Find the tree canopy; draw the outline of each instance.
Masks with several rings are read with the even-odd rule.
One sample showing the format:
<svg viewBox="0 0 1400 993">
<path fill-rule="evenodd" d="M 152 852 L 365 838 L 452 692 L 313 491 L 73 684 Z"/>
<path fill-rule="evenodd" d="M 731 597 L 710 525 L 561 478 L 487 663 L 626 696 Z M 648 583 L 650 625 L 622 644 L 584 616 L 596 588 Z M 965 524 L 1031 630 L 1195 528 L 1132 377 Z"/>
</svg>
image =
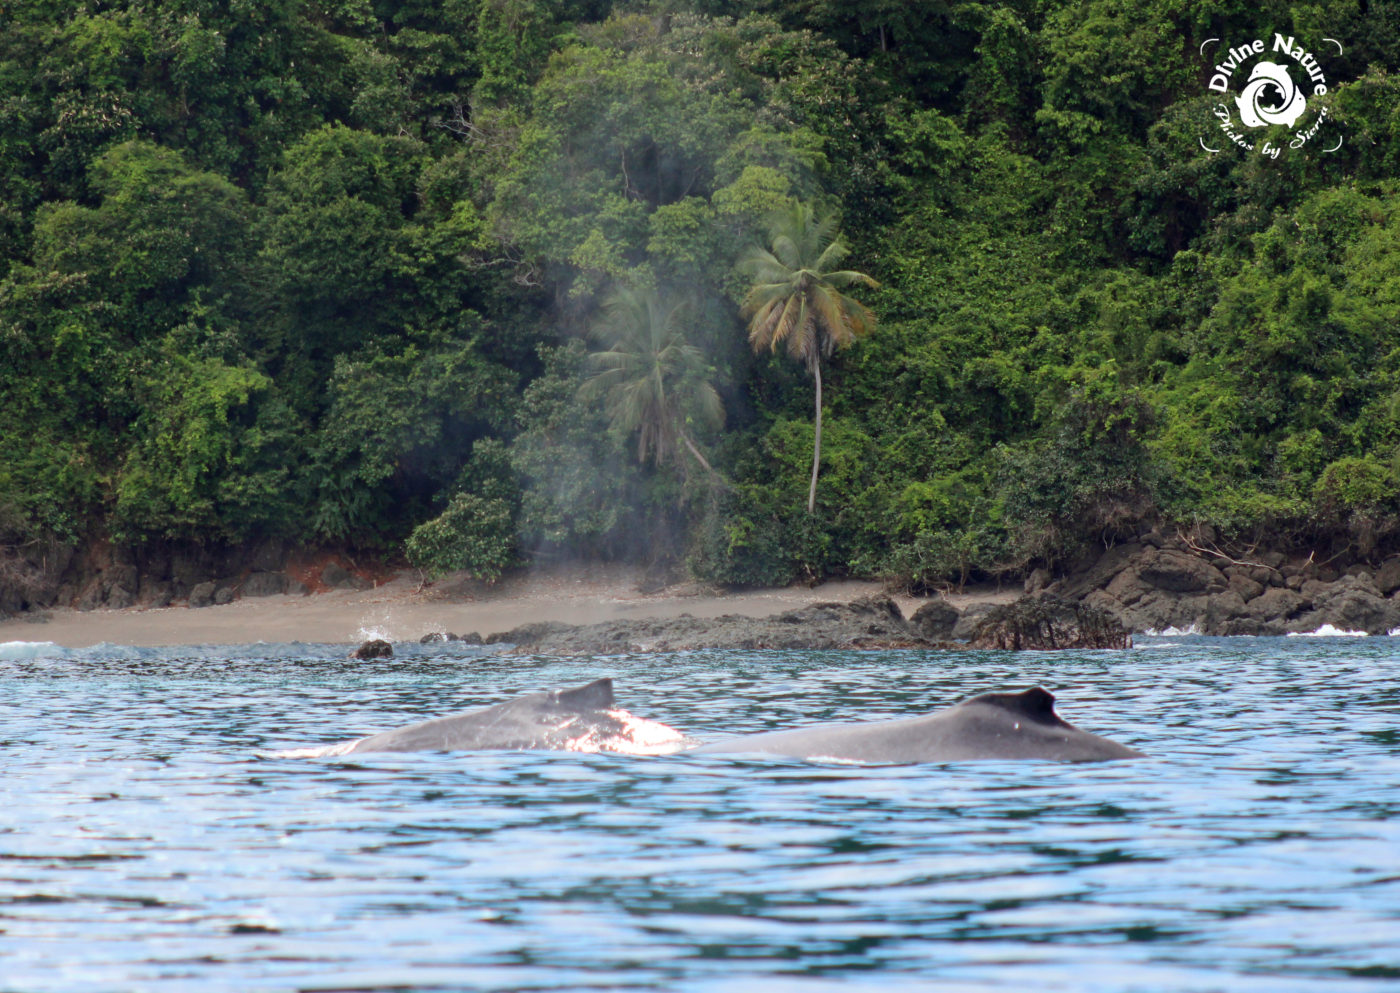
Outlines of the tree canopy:
<svg viewBox="0 0 1400 993">
<path fill-rule="evenodd" d="M 1374 557 L 1400 550 L 1400 123 L 1400 19 L 1387 5 L 1336 0 L 1199 5 L 1172 0 L 950 0 L 934 4 L 616 0 L 137 2 L 6 4 L 0 50 L 0 511 L 8 541 L 242 546 L 269 536 L 496 575 L 509 563 L 563 555 L 680 561 L 710 580 L 745 584 L 858 573 L 926 585 L 1052 566 L 1154 528 L 1210 528 L 1223 545 L 1313 543 L 1332 555 Z M 1223 139 L 1206 50 L 1277 33 L 1302 40 L 1324 63 L 1327 91 L 1306 97 L 1327 142 L 1273 126 L 1249 150 Z"/>
</svg>

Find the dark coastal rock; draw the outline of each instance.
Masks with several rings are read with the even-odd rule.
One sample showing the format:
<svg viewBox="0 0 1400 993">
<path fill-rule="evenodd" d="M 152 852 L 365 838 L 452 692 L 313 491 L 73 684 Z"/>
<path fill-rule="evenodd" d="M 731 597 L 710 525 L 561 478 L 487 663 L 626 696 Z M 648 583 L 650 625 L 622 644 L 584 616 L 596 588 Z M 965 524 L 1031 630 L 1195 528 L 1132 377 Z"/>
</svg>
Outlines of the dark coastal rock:
<svg viewBox="0 0 1400 993">
<path fill-rule="evenodd" d="M 321 581 L 332 588 L 342 589 L 365 590 L 371 588 L 371 584 L 367 581 L 347 570 L 337 562 L 333 561 L 323 567 L 321 574 Z"/>
<path fill-rule="evenodd" d="M 504 632 L 492 633 L 485 638 L 485 644 L 505 643 L 519 645 L 527 645 L 536 643 L 554 634 L 574 630 L 573 626 L 560 622 L 545 621 L 541 622 L 532 622 Z"/>
<path fill-rule="evenodd" d="M 381 639 L 372 639 L 363 643 L 349 654 L 349 658 L 363 660 L 386 658 L 393 658 L 394 654 L 392 646 L 389 642 Z"/>
<path fill-rule="evenodd" d="M 202 550 L 182 549 L 172 554 L 170 565 L 170 577 L 176 592 L 187 592 L 192 599 L 195 590 L 211 580 L 213 573 L 212 555 Z M 212 589 L 208 593 L 212 601 Z"/>
<path fill-rule="evenodd" d="M 1230 591 L 1240 596 L 1243 601 L 1249 601 L 1259 596 L 1264 592 L 1265 586 L 1237 567 L 1232 567 L 1226 570 Z"/>
<path fill-rule="evenodd" d="M 249 558 L 248 565 L 256 573 L 279 573 L 283 570 L 287 555 L 286 543 L 279 539 L 266 539 L 255 546 Z"/>
<path fill-rule="evenodd" d="M 1302 611 L 1309 603 L 1308 599 L 1296 591 L 1284 588 L 1274 588 L 1266 591 L 1250 602 L 1250 614 L 1262 622 L 1283 622 Z"/>
<path fill-rule="evenodd" d="M 214 597 L 217 590 L 217 584 L 211 581 L 203 581 L 194 586 L 189 593 L 188 604 L 190 608 L 203 608 L 214 604 Z"/>
<path fill-rule="evenodd" d="M 1185 543 L 1164 539 L 1159 543 L 1145 541 L 1108 550 L 1079 573 L 1053 582 L 1049 592 L 1107 611 L 1133 632 L 1190 631 L 1211 635 L 1277 635 L 1329 627 L 1380 635 L 1400 627 L 1400 599 L 1387 599 L 1387 594 L 1400 591 L 1400 557 L 1389 559 L 1379 569 L 1365 563 L 1319 564 L 1312 555 L 1286 560 L 1281 553 L 1257 553 L 1244 560 L 1199 554 Z"/>
<path fill-rule="evenodd" d="M 950 640 L 953 636 L 953 632 L 961 616 L 961 612 L 941 596 L 935 596 L 915 610 L 909 619 L 909 625 L 919 636 L 931 641 L 941 641 Z"/>
<path fill-rule="evenodd" d="M 1228 584 L 1224 574 L 1218 569 L 1203 559 L 1180 551 L 1169 549 L 1156 549 L 1139 557 L 1135 567 L 1143 582 L 1158 589 L 1179 593 L 1198 592 L 1221 592 Z"/>
<path fill-rule="evenodd" d="M 1129 633 L 1117 619 L 1107 611 L 1084 603 L 1076 603 L 1051 595 L 1022 597 L 1013 603 L 997 606 L 984 617 L 974 631 L 970 644 L 973 648 L 1012 650 L 1115 649 L 1131 647 Z"/>
<path fill-rule="evenodd" d="M 1400 556 L 1385 560 L 1375 574 L 1375 583 L 1380 592 L 1386 595 L 1393 593 L 1400 588 Z"/>
<path fill-rule="evenodd" d="M 74 607 L 80 611 L 90 611 L 100 609 L 105 602 L 106 588 L 100 576 L 91 579 L 79 594 Z"/>
<path fill-rule="evenodd" d="M 1087 568 L 1046 587 L 1049 592 L 1067 599 L 1078 599 L 1092 591 L 1106 586 L 1122 573 L 1156 550 L 1137 542 L 1113 546 L 1105 552 Z"/>
<path fill-rule="evenodd" d="M 667 651 L 712 648 L 736 650 L 770 649 L 815 650 L 858 648 L 925 647 L 936 644 L 921 637 L 902 616 L 897 605 L 889 597 L 877 596 L 846 603 L 820 603 L 772 616 L 757 618 L 733 615 L 702 619 L 687 615 L 664 619 L 619 620 L 577 627 L 548 622 L 530 625 L 488 637 L 487 643 L 511 642 L 521 651 L 544 654 L 611 654 L 641 651 Z"/>
<path fill-rule="evenodd" d="M 1322 583 L 1316 580 L 1305 582 L 1301 594 L 1311 601 L 1313 609 L 1294 618 L 1289 622 L 1288 631 L 1311 631 L 1327 624 L 1341 631 L 1362 631 L 1374 635 L 1385 634 L 1400 625 L 1400 605 L 1383 597 L 1368 572 L 1344 576 L 1332 583 Z"/>
<path fill-rule="evenodd" d="M 241 594 L 245 597 L 261 597 L 284 594 L 288 587 L 288 578 L 284 573 L 276 572 L 254 572 L 245 579 L 241 586 Z"/>
<path fill-rule="evenodd" d="M 214 605 L 221 606 L 229 604 L 235 599 L 236 593 L 234 587 L 227 585 L 221 585 L 214 593 L 212 601 Z"/>
<path fill-rule="evenodd" d="M 114 585 L 107 592 L 105 604 L 108 609 L 125 609 L 135 605 L 137 601 L 136 595 L 130 588 L 120 585 Z"/>
<path fill-rule="evenodd" d="M 173 593 L 170 582 L 165 581 L 159 581 L 145 584 L 138 594 L 138 601 L 146 607 L 156 609 L 168 607 L 173 599 Z"/>
<path fill-rule="evenodd" d="M 460 644 L 482 644 L 482 636 L 474 632 L 467 634 L 455 634 L 451 632 L 429 632 L 419 639 L 419 644 L 441 644 L 447 641 L 456 641 Z M 511 640 L 504 637 L 500 640 Z"/>
<path fill-rule="evenodd" d="M 979 622 L 997 605 L 983 602 L 971 604 L 964 608 L 951 633 L 951 638 L 955 641 L 968 641 L 972 636 Z"/>
</svg>

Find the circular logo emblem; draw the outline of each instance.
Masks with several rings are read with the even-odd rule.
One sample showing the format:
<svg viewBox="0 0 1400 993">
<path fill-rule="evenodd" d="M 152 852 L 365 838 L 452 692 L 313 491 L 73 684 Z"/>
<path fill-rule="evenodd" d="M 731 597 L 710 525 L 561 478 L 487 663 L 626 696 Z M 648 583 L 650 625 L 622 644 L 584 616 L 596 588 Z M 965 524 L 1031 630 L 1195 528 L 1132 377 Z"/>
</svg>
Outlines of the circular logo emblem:
<svg viewBox="0 0 1400 993">
<path fill-rule="evenodd" d="M 1284 151 L 1332 153 L 1342 147 L 1342 137 L 1334 132 L 1322 141 L 1315 141 L 1333 120 L 1327 100 L 1309 101 L 1312 97 L 1323 98 L 1328 92 L 1328 82 L 1320 58 L 1292 36 L 1274 33 L 1271 39 L 1258 37 L 1242 44 L 1222 46 L 1219 38 L 1207 38 L 1200 48 L 1203 58 L 1215 58 L 1208 74 L 1207 90 L 1220 95 L 1211 110 L 1220 131 L 1197 138 L 1202 150 L 1217 155 L 1227 143 L 1267 159 L 1277 159 Z M 1342 55 L 1342 44 L 1334 38 L 1323 38 L 1323 43 L 1334 46 Z M 1268 129 L 1286 128 L 1286 136 Z"/>
<path fill-rule="evenodd" d="M 1292 128 L 1306 108 L 1306 99 L 1296 87 L 1285 66 L 1272 62 L 1264 61 L 1256 64 L 1251 71 L 1247 83 L 1235 101 L 1243 124 L 1247 127 L 1259 127 L 1281 125 Z"/>
</svg>

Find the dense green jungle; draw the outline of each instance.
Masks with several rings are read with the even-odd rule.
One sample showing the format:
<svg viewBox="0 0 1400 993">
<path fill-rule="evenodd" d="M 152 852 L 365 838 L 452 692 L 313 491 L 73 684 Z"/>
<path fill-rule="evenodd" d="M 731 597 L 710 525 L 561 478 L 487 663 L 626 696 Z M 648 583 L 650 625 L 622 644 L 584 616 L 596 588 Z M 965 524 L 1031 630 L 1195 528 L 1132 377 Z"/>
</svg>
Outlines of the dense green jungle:
<svg viewBox="0 0 1400 993">
<path fill-rule="evenodd" d="M 0 569 L 17 584 L 37 547 L 331 547 L 490 580 L 517 563 L 622 559 L 738 586 L 858 574 L 921 588 L 1054 566 L 1152 528 L 1207 534 L 1222 548 L 1318 546 L 1326 555 L 1373 559 L 1400 548 L 1400 79 L 1400 4 L 1367 0 L 841 0 L 654 0 L 161 0 L 2 0 L 0 31 Z M 1228 45 L 1297 37 L 1324 70 L 1325 136 L 1293 148 L 1285 125 L 1268 130 L 1277 158 L 1223 138 L 1209 81 Z"/>
</svg>

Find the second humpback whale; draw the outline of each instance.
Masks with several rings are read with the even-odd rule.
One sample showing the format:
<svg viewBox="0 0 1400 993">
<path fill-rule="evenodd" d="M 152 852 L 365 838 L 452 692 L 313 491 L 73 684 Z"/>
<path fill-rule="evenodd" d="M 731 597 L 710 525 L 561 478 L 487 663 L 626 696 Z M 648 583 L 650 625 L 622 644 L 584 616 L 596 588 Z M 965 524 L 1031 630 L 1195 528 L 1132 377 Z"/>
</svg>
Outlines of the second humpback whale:
<svg viewBox="0 0 1400 993">
<path fill-rule="evenodd" d="M 1055 714 L 1053 694 L 1039 686 L 1016 693 L 987 693 L 969 698 L 950 708 L 920 717 L 853 724 L 825 725 L 739 737 L 700 746 L 693 751 L 701 753 L 760 753 L 802 758 L 878 764 L 1010 759 L 1033 759 L 1071 762 L 1094 761 L 1142 757 L 1140 752 L 1072 726 Z"/>
</svg>

